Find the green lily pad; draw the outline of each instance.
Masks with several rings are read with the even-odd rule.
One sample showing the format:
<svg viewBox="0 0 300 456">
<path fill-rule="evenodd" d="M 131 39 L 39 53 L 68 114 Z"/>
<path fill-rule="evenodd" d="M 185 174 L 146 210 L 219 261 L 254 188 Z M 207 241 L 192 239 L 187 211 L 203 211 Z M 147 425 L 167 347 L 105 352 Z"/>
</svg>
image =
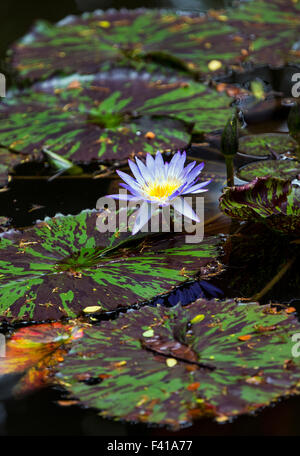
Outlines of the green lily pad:
<svg viewBox="0 0 300 456">
<path fill-rule="evenodd" d="M 237 175 L 240 179 L 247 181 L 251 181 L 258 177 L 276 177 L 284 179 L 288 179 L 292 180 L 296 178 L 300 173 L 300 163 L 294 160 L 261 160 L 259 161 L 253 162 L 245 165 L 238 170 Z"/>
<path fill-rule="evenodd" d="M 123 161 L 134 154 L 143 155 L 147 152 L 154 153 L 158 150 L 170 150 L 181 149 L 187 146 L 191 138 L 191 131 L 194 124 L 197 131 L 206 132 L 222 128 L 231 111 L 229 97 L 218 94 L 202 84 L 175 79 L 154 78 L 145 73 L 131 73 L 119 71 L 91 76 L 74 75 L 70 77 L 55 79 L 36 85 L 24 92 L 12 93 L 0 106 L 0 143 L 13 150 L 25 153 L 36 153 L 45 147 L 67 159 L 79 162 L 88 162 L 92 160 L 111 161 Z"/>
<path fill-rule="evenodd" d="M 297 185 L 292 185 L 290 181 L 276 178 L 259 177 L 250 183 L 242 186 L 231 187 L 226 189 L 220 198 L 220 209 L 228 216 L 241 220 L 246 220 L 266 223 L 270 228 L 282 233 L 296 236 L 300 234 L 300 187 Z"/>
<path fill-rule="evenodd" d="M 247 46 L 248 40 L 233 26 L 221 20 L 204 15 L 192 14 L 179 14 L 169 11 L 149 10 L 96 12 L 80 16 L 69 16 L 55 25 L 40 20 L 30 32 L 12 48 L 12 65 L 18 71 L 21 77 L 33 80 L 47 78 L 55 73 L 70 74 L 75 72 L 87 74 L 105 71 L 113 66 L 127 66 L 139 69 L 148 69 L 149 62 L 153 71 L 175 66 L 189 72 L 206 74 L 218 70 L 224 71 L 227 66 L 237 64 L 242 57 L 241 48 Z M 210 61 L 218 61 L 217 68 L 212 69 Z M 234 39 L 239 34 L 239 40 Z"/>
<path fill-rule="evenodd" d="M 295 140 L 288 135 L 283 134 L 269 133 L 264 133 L 262 134 L 247 136 L 240 138 L 239 143 L 239 153 L 251 156 L 258 157 L 266 158 L 270 156 L 274 152 L 278 154 L 294 153 L 297 148 L 297 144 Z"/>
<path fill-rule="evenodd" d="M 142 235 L 134 237 L 129 232 L 101 233 L 96 228 L 98 217 L 103 217 L 97 211 L 84 211 L 77 215 L 58 216 L 39 223 L 34 227 L 24 231 L 9 231 L 0 235 L 0 320 L 14 321 L 33 321 L 56 320 L 63 317 L 75 317 L 84 311 L 88 313 L 112 311 L 152 299 L 158 295 L 170 292 L 172 288 L 199 274 L 204 277 L 216 272 L 221 268 L 218 260 L 221 241 L 219 237 L 211 237 L 198 244 L 186 243 L 185 235 Z"/>
<path fill-rule="evenodd" d="M 199 300 L 187 307 L 177 306 L 171 309 L 147 307 L 121 316 L 113 321 L 104 321 L 98 326 L 85 329 L 83 338 L 74 342 L 72 349 L 58 369 L 57 377 L 75 399 L 85 406 L 98 410 L 101 416 L 130 421 L 164 425 L 177 429 L 183 425 L 191 424 L 194 419 L 210 415 L 221 421 L 245 413 L 250 413 L 286 395 L 299 392 L 299 358 L 292 359 L 292 335 L 300 329 L 297 319 L 283 311 L 277 312 L 269 306 L 261 306 L 256 303 L 238 305 L 234 300 L 220 301 Z"/>
</svg>

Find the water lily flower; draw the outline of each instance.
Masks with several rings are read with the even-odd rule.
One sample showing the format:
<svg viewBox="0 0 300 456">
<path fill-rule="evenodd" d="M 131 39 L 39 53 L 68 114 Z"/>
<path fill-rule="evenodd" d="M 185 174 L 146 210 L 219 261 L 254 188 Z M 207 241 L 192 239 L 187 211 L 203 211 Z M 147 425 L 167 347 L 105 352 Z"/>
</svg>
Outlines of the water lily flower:
<svg viewBox="0 0 300 456">
<path fill-rule="evenodd" d="M 207 191 L 204 187 L 212 181 L 197 183 L 200 174 L 204 166 L 204 162 L 196 166 L 196 160 L 185 167 L 186 153 L 178 151 L 169 162 L 164 163 L 161 153 L 158 151 L 155 158 L 148 153 L 146 157 L 146 165 L 139 158 L 135 157 L 136 163 L 128 159 L 128 162 L 134 178 L 124 172 L 117 170 L 118 175 L 126 182 L 119 184 L 131 193 L 129 194 L 122 194 L 108 195 L 108 197 L 116 199 L 132 201 L 143 201 L 143 202 L 137 213 L 135 224 L 131 233 L 135 234 L 147 223 L 153 213 L 149 209 L 149 204 L 155 205 L 163 207 L 171 205 L 176 211 L 182 214 L 186 217 L 197 222 L 200 221 L 197 215 L 186 201 L 183 196 L 189 194 L 196 194 Z"/>
</svg>

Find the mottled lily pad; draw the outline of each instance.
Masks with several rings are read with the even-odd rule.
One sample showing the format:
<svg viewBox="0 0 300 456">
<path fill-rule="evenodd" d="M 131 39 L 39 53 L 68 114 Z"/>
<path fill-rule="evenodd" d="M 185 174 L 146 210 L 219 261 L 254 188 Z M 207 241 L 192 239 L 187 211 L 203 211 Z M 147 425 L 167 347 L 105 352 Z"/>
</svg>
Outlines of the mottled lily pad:
<svg viewBox="0 0 300 456">
<path fill-rule="evenodd" d="M 283 311 L 277 312 L 269 306 L 261 306 L 256 303 L 239 305 L 234 301 L 211 301 L 199 300 L 187 307 L 177 306 L 171 309 L 147 307 L 121 316 L 116 320 L 102 322 L 100 327 L 86 328 L 83 338 L 75 342 L 64 362 L 59 367 L 58 378 L 76 400 L 84 405 L 98 410 L 101 416 L 170 426 L 176 429 L 204 416 L 212 416 L 221 421 L 245 413 L 250 413 L 282 396 L 298 392 L 300 362 L 298 358 L 291 359 L 292 335 L 300 329 L 297 319 Z"/>
<path fill-rule="evenodd" d="M 152 70 L 161 69 L 165 66 L 175 66 L 187 71 L 206 74 L 220 69 L 224 71 L 227 66 L 239 63 L 243 56 L 240 49 L 248 47 L 248 39 L 233 26 L 228 24 L 220 19 L 198 14 L 177 14 L 173 12 L 154 10 L 104 11 L 99 11 L 81 16 L 70 16 L 55 25 L 40 20 L 28 34 L 13 47 L 12 63 L 22 78 L 33 79 L 47 78 L 55 73 L 68 74 L 76 72 L 87 74 L 106 70 L 113 66 L 129 66 L 140 69 L 150 61 Z M 217 67 L 213 67 L 211 62 L 218 62 Z"/>
<path fill-rule="evenodd" d="M 294 7 L 292 0 L 280 0 L 272 2 L 261 0 L 253 2 L 243 2 L 239 7 L 228 12 L 228 20 L 231 25 L 243 31 L 246 36 L 250 37 L 251 41 L 249 48 L 249 55 L 247 61 L 256 64 L 266 64 L 278 66 L 285 64 L 293 59 L 292 50 L 293 44 L 298 38 L 298 31 L 300 24 L 300 13 L 299 9 Z"/>
<path fill-rule="evenodd" d="M 0 376 L 11 374 L 18 374 L 22 376 L 14 388 L 14 393 L 18 394 L 28 392 L 51 383 L 51 369 L 56 365 L 63 360 L 68 348 L 70 348 L 71 342 L 83 336 L 83 331 L 78 325 L 72 324 L 64 324 L 57 322 L 56 323 L 30 326 L 16 330 L 11 336 L 7 337 L 4 357 L 0 357 Z"/>
<path fill-rule="evenodd" d="M 34 227 L 22 232 L 10 231 L 0 235 L 0 320 L 17 321 L 33 320 L 37 321 L 56 320 L 62 317 L 75 317 L 84 311 L 89 313 L 111 311 L 151 299 L 161 294 L 169 292 L 176 286 L 200 273 L 203 278 L 220 270 L 220 265 L 217 259 L 220 254 L 219 246 L 221 242 L 219 237 L 210 237 L 197 244 L 186 243 L 185 234 L 153 235 L 145 237 L 145 233 L 133 238 L 130 232 L 100 233 L 96 226 L 99 213 L 95 211 L 83 211 L 79 215 L 60 216 L 40 222 Z M 124 245 L 126 239 L 130 242 Z"/>
<path fill-rule="evenodd" d="M 0 106 L 0 143 L 15 151 L 26 153 L 40 152 L 46 146 L 52 151 L 64 157 L 78 162 L 124 160 L 133 154 L 143 155 L 147 152 L 154 153 L 158 150 L 173 150 L 185 148 L 190 141 L 192 128 L 200 132 L 206 132 L 222 128 L 231 112 L 229 97 L 216 93 L 203 84 L 175 79 L 164 79 L 155 78 L 146 73 L 132 73 L 115 71 L 95 76 L 74 76 L 58 79 L 53 79 L 42 84 L 37 84 L 26 91 L 10 94 Z"/>
<path fill-rule="evenodd" d="M 293 153 L 297 149 L 297 145 L 296 141 L 288 135 L 283 134 L 269 133 L 264 133 L 262 134 L 247 136 L 240 138 L 239 143 L 239 153 L 251 156 L 257 157 L 266 158 L 272 154 L 280 154 Z"/>
<path fill-rule="evenodd" d="M 300 163 L 294 160 L 262 160 L 254 162 L 245 165 L 239 169 L 237 174 L 240 179 L 247 181 L 251 181 L 258 177 L 262 177 L 266 176 L 271 177 L 276 177 L 284 179 L 288 179 L 292 180 L 296 178 L 300 173 Z"/>
<path fill-rule="evenodd" d="M 223 212 L 231 217 L 241 220 L 248 220 L 266 223 L 271 228 L 282 233 L 292 235 L 300 235 L 300 187 L 297 185 L 292 185 L 290 181 L 277 178 L 272 178 L 262 177 L 256 179 L 249 184 L 227 188 L 220 198 L 220 208 Z"/>
</svg>

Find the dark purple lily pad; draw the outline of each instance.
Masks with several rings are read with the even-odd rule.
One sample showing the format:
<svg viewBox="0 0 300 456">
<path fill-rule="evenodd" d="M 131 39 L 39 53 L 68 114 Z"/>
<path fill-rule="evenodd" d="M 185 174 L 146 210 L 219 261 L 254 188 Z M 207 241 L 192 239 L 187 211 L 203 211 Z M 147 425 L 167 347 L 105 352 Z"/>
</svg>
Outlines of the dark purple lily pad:
<svg viewBox="0 0 300 456">
<path fill-rule="evenodd" d="M 220 199 L 220 208 L 226 215 L 239 220 L 247 220 L 265 223 L 271 228 L 282 233 L 296 236 L 300 234 L 300 187 L 297 185 L 292 185 L 290 181 L 277 178 L 260 177 L 250 183 L 245 185 L 226 188 Z"/>
<path fill-rule="evenodd" d="M 54 79 L 41 84 L 37 84 L 28 90 L 8 96 L 0 106 L 0 143 L 13 150 L 25 153 L 36 153 L 46 146 L 54 152 L 68 159 L 80 162 L 88 162 L 92 160 L 111 161 L 123 161 L 134 154 L 143 156 L 147 152 L 154 153 L 158 150 L 175 150 L 185 148 L 190 141 L 192 128 L 202 133 L 221 128 L 231 112 L 229 96 L 218 94 L 202 84 L 180 79 L 155 78 L 146 73 L 131 73 L 119 71 L 92 76 L 76 76 Z"/>
<path fill-rule="evenodd" d="M 297 144 L 295 140 L 288 135 L 275 133 L 264 133 L 262 134 L 246 136 L 239 139 L 239 153 L 251 156 L 263 158 L 267 158 L 273 153 L 280 155 L 282 154 L 293 153 L 297 148 Z"/>
<path fill-rule="evenodd" d="M 238 305 L 234 300 L 220 301 L 199 300 L 187 307 L 177 306 L 171 309 L 148 307 L 122 315 L 117 320 L 101 322 L 100 326 L 85 329 L 83 338 L 75 342 L 64 362 L 59 366 L 57 378 L 65 386 L 72 396 L 85 406 L 98 410 L 101 416 L 130 421 L 164 425 L 177 429 L 183 425 L 191 424 L 195 419 L 207 416 L 214 416 L 220 421 L 245 413 L 250 413 L 277 400 L 281 396 L 299 392 L 299 358 L 292 359 L 291 349 L 293 344 L 291 336 L 300 329 L 297 319 L 283 311 L 279 312 L 269 306 L 261 306 L 256 303 Z"/>
<path fill-rule="evenodd" d="M 40 222 L 34 227 L 24 231 L 9 231 L 0 235 L 0 320 L 13 321 L 34 321 L 55 320 L 64 317 L 74 317 L 82 313 L 99 313 L 111 311 L 153 299 L 158 295 L 167 293 L 190 278 L 198 276 L 207 277 L 223 269 L 219 262 L 221 239 L 217 236 L 208 238 L 197 244 L 186 243 L 185 235 L 179 234 L 150 235 L 142 234 L 134 238 L 129 232 L 101 233 L 96 228 L 97 218 L 103 216 L 95 211 L 84 211 L 77 215 L 60 216 Z M 125 239 L 130 242 L 124 244 Z"/>
<path fill-rule="evenodd" d="M 214 18 L 206 15 L 190 14 L 185 15 L 155 10 L 95 12 L 81 16 L 70 16 L 55 25 L 40 20 L 28 34 L 13 47 L 12 65 L 18 71 L 21 77 L 33 80 L 47 78 L 55 73 L 69 74 L 74 72 L 88 74 L 106 71 L 113 66 L 124 66 L 140 69 L 161 70 L 165 67 L 175 66 L 189 72 L 206 74 L 212 72 L 224 71 L 226 67 L 238 64 L 244 57 L 240 49 L 248 47 L 248 39 L 233 26 L 228 24 L 218 17 Z M 211 62 L 218 62 L 217 66 L 213 67 Z"/>
<path fill-rule="evenodd" d="M 250 182 L 251 181 L 258 177 L 275 177 L 292 180 L 296 178 L 300 175 L 300 163 L 294 160 L 261 160 L 259 161 L 253 162 L 245 165 L 238 170 L 237 175 L 240 179 Z"/>
</svg>

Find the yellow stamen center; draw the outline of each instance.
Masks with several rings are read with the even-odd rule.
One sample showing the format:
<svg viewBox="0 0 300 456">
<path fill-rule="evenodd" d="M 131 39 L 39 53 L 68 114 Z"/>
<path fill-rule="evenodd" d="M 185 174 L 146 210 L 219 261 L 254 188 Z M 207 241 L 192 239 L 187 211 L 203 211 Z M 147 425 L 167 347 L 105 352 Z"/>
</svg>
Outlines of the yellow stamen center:
<svg viewBox="0 0 300 456">
<path fill-rule="evenodd" d="M 149 184 L 149 185 L 144 187 L 144 191 L 146 192 L 148 196 L 155 198 L 162 199 L 164 199 L 171 195 L 175 190 L 179 188 L 182 183 L 182 182 L 176 179 L 168 179 L 167 181 L 163 182 L 154 181 L 154 182 Z"/>
</svg>

